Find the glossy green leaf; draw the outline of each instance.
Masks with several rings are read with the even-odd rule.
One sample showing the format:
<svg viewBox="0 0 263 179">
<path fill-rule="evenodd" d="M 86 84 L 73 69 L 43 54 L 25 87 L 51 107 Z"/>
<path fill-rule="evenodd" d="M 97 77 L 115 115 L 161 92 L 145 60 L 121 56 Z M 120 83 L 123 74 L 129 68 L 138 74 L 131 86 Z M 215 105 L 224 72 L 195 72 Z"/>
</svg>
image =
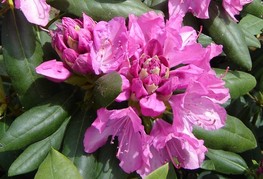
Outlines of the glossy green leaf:
<svg viewBox="0 0 263 179">
<path fill-rule="evenodd" d="M 12 84 L 20 99 L 23 107 L 27 109 L 34 106 L 42 101 L 46 98 L 50 96 L 54 90 L 53 86 L 54 84 L 36 74 L 35 67 L 39 65 L 43 60 L 42 58 L 43 54 L 42 48 L 34 28 L 26 19 L 22 13 L 18 10 L 11 11 L 11 10 L 5 14 L 3 21 L 2 30 L 2 34 L 3 52 L 6 72 L 7 72 L 12 82 Z"/>
<path fill-rule="evenodd" d="M 48 137 L 29 146 L 24 150 L 22 154 L 20 154 L 14 162 L 13 162 L 8 171 L 8 175 L 11 176 L 27 173 L 32 171 L 38 168 L 39 166 L 44 160 L 51 149 L 52 148 L 59 150 L 58 149 L 60 148 L 62 141 L 68 123 L 70 119 L 70 117 L 63 122 L 63 123 L 58 130 Z"/>
<path fill-rule="evenodd" d="M 220 150 L 218 150 L 208 149 L 208 153 L 207 151 L 206 156 L 211 160 L 207 160 L 202 164 L 201 168 L 208 170 L 212 170 L 226 174 L 243 174 L 248 168 L 247 164 L 246 163 L 243 159 L 242 157 L 237 154 L 231 152 Z"/>
<path fill-rule="evenodd" d="M 113 179 L 118 178 L 126 178 L 127 174 L 122 171 L 119 166 L 119 162 L 116 158 L 116 145 L 108 144 L 97 150 L 95 153 L 91 154 L 85 153 L 83 143 L 84 135 L 86 130 L 91 124 L 94 120 L 96 116 L 94 112 L 85 110 L 77 112 L 77 115 L 73 116 L 72 120 L 71 120 L 66 133 L 63 145 L 62 153 L 70 159 L 78 169 L 83 178 L 98 178 L 96 179 L 111 178 Z"/>
<path fill-rule="evenodd" d="M 57 9 L 71 13 L 77 16 L 82 16 L 83 12 L 87 14 L 96 20 L 109 20 L 117 16 L 122 16 L 126 17 L 130 14 L 140 15 L 146 12 L 152 10 L 139 0 L 124 0 L 126 1 L 120 0 L 77 0 L 79 1 L 73 0 L 48 0 L 49 3 Z"/>
<path fill-rule="evenodd" d="M 12 163 L 17 157 L 20 153 L 20 151 L 9 151 L 7 152 L 0 152 L 0 168 L 4 169 L 6 172 Z M 11 122 L 12 122 L 12 119 L 5 116 L 6 117 L 3 117 L 0 121 L 0 137 L 2 137 L 5 133 L 9 127 Z"/>
<path fill-rule="evenodd" d="M 117 150 L 117 145 L 108 143 L 105 145 L 93 154 L 89 156 L 93 158 L 95 157 L 95 163 L 90 163 L 90 167 L 94 169 L 92 172 L 93 172 L 93 177 L 90 178 L 94 178 L 102 179 L 106 178 L 110 179 L 121 178 L 127 178 L 127 175 L 119 166 L 120 161 L 116 158 Z"/>
<path fill-rule="evenodd" d="M 202 139 L 205 141 L 205 146 L 209 148 L 225 150 L 235 152 L 243 152 L 254 148 L 258 145 L 257 144 L 256 140 L 252 132 L 243 123 L 243 122 L 236 118 L 228 115 L 228 117 L 225 126 L 217 130 L 205 130 L 199 127 L 195 127 L 194 130 L 194 134 L 197 138 Z"/>
<path fill-rule="evenodd" d="M 63 144 L 63 148 L 62 153 L 70 159 L 78 169 L 83 178 L 92 178 L 92 175 L 90 175 L 94 172 L 91 170 L 87 170 L 87 168 L 90 168 L 91 163 L 95 163 L 95 159 L 91 157 L 84 152 L 84 148 L 83 144 L 84 134 L 86 130 L 91 124 L 91 123 L 94 119 L 96 115 L 91 112 L 86 110 L 80 110 L 73 116 L 71 121 L 66 132 L 65 138 Z"/>
<path fill-rule="evenodd" d="M 223 46 L 223 50 L 229 59 L 241 67 L 247 70 L 251 70 L 252 66 L 252 64 L 250 54 L 248 48 L 246 44 L 245 39 L 243 34 L 236 23 L 227 15 L 225 11 L 213 2 L 211 2 L 209 9 L 209 14 L 210 18 L 208 19 L 202 20 L 203 23 L 209 34 L 212 38 L 217 44 L 222 44 Z"/>
<path fill-rule="evenodd" d="M 0 152 L 12 150 L 16 150 L 24 147 L 35 142 L 43 139 L 47 137 L 56 131 L 65 120 L 68 116 L 68 107 L 72 101 L 72 95 L 68 95 L 68 93 L 61 93 L 53 98 L 49 103 L 32 108 L 16 118 L 2 138 L 0 140 Z"/>
<path fill-rule="evenodd" d="M 259 39 L 258 39 L 246 29 L 242 27 L 239 28 L 242 30 L 242 31 L 244 35 L 247 46 L 250 47 L 260 48 L 261 47 L 261 43 L 260 43 Z"/>
<path fill-rule="evenodd" d="M 252 3 L 250 3 L 245 6 L 244 6 L 243 10 L 246 12 L 256 16 L 262 19 L 263 19 L 263 5 L 261 1 L 262 0 L 253 0 Z"/>
<path fill-rule="evenodd" d="M 101 107 L 105 107 L 111 104 L 118 95 L 120 94 L 122 86 L 122 80 L 120 76 L 117 72 L 113 72 L 113 73 L 108 74 L 101 77 L 97 80 L 96 79 L 95 86 L 93 91 L 94 97 L 94 102 L 96 106 Z"/>
<path fill-rule="evenodd" d="M 54 149 L 52 148 L 50 152 L 46 158 L 40 166 L 35 176 L 35 179 L 82 179 L 82 178 L 77 169 L 71 161 L 66 157 L 65 156 Z"/>
<path fill-rule="evenodd" d="M 162 10 L 160 11 L 167 12 L 168 10 L 168 1 L 166 0 L 144 0 L 143 3 L 144 3 L 149 7 L 153 9 Z"/>
<path fill-rule="evenodd" d="M 199 174 L 197 179 L 230 179 L 226 176 L 224 176 L 212 171 L 204 171 Z M 207 162 L 206 160 L 205 162 Z"/>
<path fill-rule="evenodd" d="M 251 34 L 256 35 L 261 34 L 263 29 L 263 19 L 262 19 L 250 14 L 247 14 L 246 16 L 241 19 L 238 25 L 242 27 L 251 33 Z"/>
<path fill-rule="evenodd" d="M 7 76 L 7 73 L 5 68 L 4 65 L 3 55 L 1 53 L 0 58 L 0 75 L 3 76 Z"/>
<path fill-rule="evenodd" d="M 198 38 L 198 43 L 203 44 L 201 45 L 205 47 L 209 45 L 213 42 L 212 38 L 202 33 L 201 33 Z"/>
<path fill-rule="evenodd" d="M 225 86 L 230 89 L 230 94 L 232 99 L 235 99 L 247 93 L 253 89 L 256 85 L 257 81 L 256 81 L 255 77 L 247 73 L 240 71 L 228 71 L 226 75 L 222 79 L 226 82 Z M 218 75 L 221 75 L 225 73 L 225 70 L 219 69 L 214 69 Z"/>
<path fill-rule="evenodd" d="M 162 166 L 155 170 L 145 177 L 145 179 L 163 179 L 167 178 L 169 168 L 169 164 L 167 162 L 166 164 Z"/>
</svg>

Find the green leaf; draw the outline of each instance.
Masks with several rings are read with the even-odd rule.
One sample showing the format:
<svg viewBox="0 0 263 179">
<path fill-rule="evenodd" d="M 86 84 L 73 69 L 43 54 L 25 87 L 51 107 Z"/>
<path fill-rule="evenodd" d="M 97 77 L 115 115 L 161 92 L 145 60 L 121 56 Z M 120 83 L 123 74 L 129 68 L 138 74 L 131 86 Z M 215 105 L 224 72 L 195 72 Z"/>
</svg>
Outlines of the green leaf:
<svg viewBox="0 0 263 179">
<path fill-rule="evenodd" d="M 16 118 L 2 138 L 0 140 L 0 152 L 20 149 L 32 143 L 43 139 L 47 137 L 56 131 L 65 120 L 68 116 L 68 108 L 72 100 L 73 95 L 68 96 L 68 93 L 61 93 L 53 98 L 49 103 L 32 108 Z"/>
<path fill-rule="evenodd" d="M 243 152 L 254 148 L 258 145 L 257 144 L 256 140 L 252 132 L 243 123 L 243 122 L 236 118 L 228 115 L 227 121 L 225 126 L 217 130 L 205 130 L 199 127 L 195 127 L 193 132 L 196 137 L 200 139 L 203 139 L 206 147 L 214 149 L 218 149 L 241 153 L 239 152 Z"/>
<path fill-rule="evenodd" d="M 229 59 L 241 67 L 247 70 L 251 70 L 252 66 L 252 64 L 250 54 L 244 38 L 243 34 L 236 23 L 229 17 L 223 9 L 218 6 L 213 2 L 211 2 L 209 10 L 209 14 L 210 18 L 208 19 L 202 20 L 203 23 L 209 34 L 212 38 L 217 44 L 222 44 L 223 46 L 223 50 Z"/>
<path fill-rule="evenodd" d="M 167 12 L 168 10 L 168 1 L 166 0 L 144 0 L 143 3 L 147 5 L 149 7 L 153 9 L 162 10 L 160 11 Z"/>
<path fill-rule="evenodd" d="M 84 148 L 83 144 L 84 134 L 86 130 L 91 124 L 91 123 L 94 119 L 96 115 L 91 112 L 86 110 L 80 110 L 73 116 L 71 121 L 66 132 L 65 138 L 63 144 L 63 148 L 62 153 L 70 159 L 78 169 L 83 178 L 92 178 L 92 175 L 94 171 L 90 170 L 87 170 L 87 168 L 90 168 L 91 163 L 95 163 L 95 159 L 91 157 L 86 153 L 84 152 Z"/>
<path fill-rule="evenodd" d="M 145 177 L 145 179 L 163 179 L 167 178 L 169 167 L 169 163 L 166 163 L 166 164 L 162 166 L 155 170 Z"/>
<path fill-rule="evenodd" d="M 252 3 L 250 3 L 243 7 L 245 8 L 243 10 L 246 12 L 258 17 L 259 18 L 263 19 L 263 5 L 261 0 L 253 0 Z"/>
<path fill-rule="evenodd" d="M 35 176 L 35 179 L 82 179 L 82 178 L 77 169 L 69 159 L 59 152 L 52 148 L 50 152 L 46 158 L 40 166 Z"/>
<path fill-rule="evenodd" d="M 105 107 L 111 104 L 118 95 L 120 94 L 122 86 L 122 80 L 120 76 L 117 72 L 113 72 L 113 73 L 108 74 L 101 77 L 95 82 L 95 84 L 93 92 L 94 96 L 94 100 L 95 106 L 101 107 Z"/>
<path fill-rule="evenodd" d="M 98 20 L 109 20 L 117 16 L 122 16 L 126 17 L 130 14 L 140 15 L 147 12 L 152 10 L 139 0 L 124 0 L 126 1 L 120 0 L 77 0 L 79 1 L 73 0 L 49 0 L 48 2 L 54 7 L 60 10 L 71 13 L 77 16 L 82 16 L 83 12 L 92 17 L 93 19 Z"/>
<path fill-rule="evenodd" d="M 0 168 L 5 169 L 3 170 L 7 171 L 12 163 L 17 157 L 19 155 L 20 151 L 10 151 L 6 152 L 0 152 Z M 9 127 L 11 122 L 12 122 L 12 119 L 7 117 L 8 116 L 4 116 L 0 121 L 0 137 L 2 137 L 5 133 Z"/>
<path fill-rule="evenodd" d="M 249 14 L 246 15 L 246 16 L 241 19 L 238 25 L 242 27 L 247 31 L 248 31 L 253 35 L 257 35 L 262 33 L 263 25 L 263 19 L 261 19 L 253 15 Z"/>
<path fill-rule="evenodd" d="M 235 99 L 247 93 L 253 89 L 256 85 L 257 81 L 256 81 L 255 77 L 247 73 L 240 71 L 228 71 L 224 78 L 223 79 L 226 83 L 225 87 L 229 88 L 231 97 L 233 99 Z M 214 69 L 218 75 L 221 75 L 225 73 L 225 70 L 219 69 Z"/>
<path fill-rule="evenodd" d="M 95 178 L 99 179 L 108 178 L 126 178 L 126 174 L 121 170 L 119 166 L 119 162 L 116 158 L 116 145 L 107 144 L 94 153 L 92 154 L 85 153 L 83 144 L 84 136 L 86 130 L 91 124 L 96 116 L 94 113 L 95 112 L 83 110 L 78 112 L 76 116 L 73 116 L 72 120 L 71 120 L 66 133 L 63 145 L 62 153 L 70 159 L 78 169 L 83 178 Z"/>
<path fill-rule="evenodd" d="M 53 87 L 54 84 L 36 74 L 35 67 L 39 65 L 42 61 L 43 51 L 40 43 L 35 31 L 34 26 L 29 23 L 21 12 L 18 10 L 11 11 L 11 10 L 5 14 L 3 21 L 2 30 L 2 34 L 3 52 L 4 58 L 5 68 L 11 80 L 13 86 L 19 97 L 24 108 L 28 109 L 38 104 L 46 98 L 51 96 L 53 91 L 55 91 Z"/>
<path fill-rule="evenodd" d="M 58 149 L 60 148 L 68 122 L 70 121 L 70 117 L 63 122 L 63 123 L 57 131 L 50 136 L 46 138 L 31 145 L 24 150 L 22 154 L 19 155 L 17 159 L 13 162 L 8 171 L 8 176 L 13 176 L 30 172 L 38 168 L 39 166 L 43 161 L 44 160 L 51 149 L 51 148 Z"/>
<path fill-rule="evenodd" d="M 198 38 L 198 43 L 203 44 L 201 45 L 205 47 L 209 45 L 213 42 L 212 38 L 202 33 L 201 33 Z"/>
<path fill-rule="evenodd" d="M 211 170 L 212 170 L 226 174 L 243 174 L 248 168 L 247 164 L 246 163 L 243 159 L 242 157 L 237 154 L 231 152 L 220 150 L 218 150 L 208 149 L 208 153 L 207 151 L 206 155 L 210 160 L 205 160 L 201 167 L 202 169 Z"/>
<path fill-rule="evenodd" d="M 242 31 L 244 35 L 247 46 L 250 47 L 260 48 L 261 46 L 261 44 L 259 40 L 252 34 L 246 29 L 242 27 L 239 28 L 242 30 Z"/>
</svg>

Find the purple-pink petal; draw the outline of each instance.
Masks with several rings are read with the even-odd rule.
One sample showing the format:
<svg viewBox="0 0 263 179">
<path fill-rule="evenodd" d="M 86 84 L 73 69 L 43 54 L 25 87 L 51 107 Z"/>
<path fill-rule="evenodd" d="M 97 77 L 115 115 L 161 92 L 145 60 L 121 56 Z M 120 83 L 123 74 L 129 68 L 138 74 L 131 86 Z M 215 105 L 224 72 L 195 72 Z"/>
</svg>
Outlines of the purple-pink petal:
<svg viewBox="0 0 263 179">
<path fill-rule="evenodd" d="M 155 117 L 161 114 L 165 111 L 166 107 L 163 101 L 157 99 L 157 97 L 156 93 L 154 93 L 149 96 L 147 96 L 141 99 L 140 102 L 141 111 L 144 116 L 148 116 Z"/>
<path fill-rule="evenodd" d="M 58 61 L 54 60 L 52 60 L 44 62 L 37 67 L 36 68 L 36 72 L 39 74 L 44 76 L 50 80 L 54 82 L 62 82 L 69 78 L 71 76 L 71 72 L 64 66 L 63 62 Z"/>
</svg>

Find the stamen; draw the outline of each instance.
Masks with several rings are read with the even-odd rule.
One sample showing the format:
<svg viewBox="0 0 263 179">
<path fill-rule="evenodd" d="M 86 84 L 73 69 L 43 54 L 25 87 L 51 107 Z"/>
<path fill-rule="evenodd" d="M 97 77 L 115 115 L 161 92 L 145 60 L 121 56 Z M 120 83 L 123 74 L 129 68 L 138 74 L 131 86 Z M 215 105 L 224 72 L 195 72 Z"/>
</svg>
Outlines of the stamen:
<svg viewBox="0 0 263 179">
<path fill-rule="evenodd" d="M 175 163 L 175 160 L 171 153 L 171 152 L 168 146 L 166 145 L 165 147 L 171 161 L 176 168 L 179 169 L 181 165 L 180 164 L 178 160 L 176 161 L 179 163 Z"/>
<path fill-rule="evenodd" d="M 226 76 L 228 72 L 230 67 L 228 66 L 226 69 L 225 73 L 221 75 L 220 76 L 221 80 L 222 79 Z"/>
<path fill-rule="evenodd" d="M 199 32 L 197 36 L 198 39 L 201 34 L 203 29 L 203 26 L 201 24 Z"/>
</svg>

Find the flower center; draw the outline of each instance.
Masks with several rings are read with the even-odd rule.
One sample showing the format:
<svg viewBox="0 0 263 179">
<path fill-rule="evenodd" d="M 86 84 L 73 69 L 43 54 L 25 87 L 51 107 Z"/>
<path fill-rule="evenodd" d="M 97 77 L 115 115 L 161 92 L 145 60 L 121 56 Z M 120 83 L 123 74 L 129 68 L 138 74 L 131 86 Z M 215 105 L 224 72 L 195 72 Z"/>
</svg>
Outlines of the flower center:
<svg viewBox="0 0 263 179">
<path fill-rule="evenodd" d="M 150 94 L 154 93 L 162 84 L 162 81 L 168 79 L 169 75 L 169 69 L 167 64 L 163 63 L 163 60 L 165 63 L 166 59 L 165 58 L 156 56 L 156 55 L 152 57 L 149 57 L 145 55 L 142 55 L 141 59 L 140 57 L 140 64 L 139 77 L 142 81 L 147 92 Z"/>
</svg>

